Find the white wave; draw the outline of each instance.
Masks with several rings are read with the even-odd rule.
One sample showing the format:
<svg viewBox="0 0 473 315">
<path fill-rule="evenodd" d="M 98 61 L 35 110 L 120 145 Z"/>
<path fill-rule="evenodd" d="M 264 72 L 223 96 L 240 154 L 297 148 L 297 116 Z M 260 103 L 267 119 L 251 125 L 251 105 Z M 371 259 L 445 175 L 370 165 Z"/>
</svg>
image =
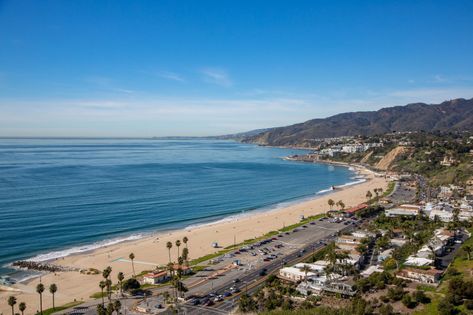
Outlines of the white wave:
<svg viewBox="0 0 473 315">
<path fill-rule="evenodd" d="M 347 183 L 342 185 L 336 186 L 336 188 L 341 188 L 350 186 L 359 184 L 367 181 L 366 180 L 365 178 L 362 179 L 360 179 L 356 181 L 350 182 Z"/>
<path fill-rule="evenodd" d="M 333 189 L 331 186 L 330 188 L 322 190 L 321 190 L 316 193 L 317 195 L 327 193 L 333 191 Z"/>
<path fill-rule="evenodd" d="M 136 234 L 123 238 L 119 238 L 106 240 L 86 245 L 73 247 L 67 249 L 41 254 L 26 260 L 28 261 L 41 262 L 48 261 L 56 259 L 61 258 L 74 254 L 82 253 L 91 251 L 100 248 L 117 244 L 123 242 L 135 240 L 143 238 L 145 234 Z"/>
</svg>

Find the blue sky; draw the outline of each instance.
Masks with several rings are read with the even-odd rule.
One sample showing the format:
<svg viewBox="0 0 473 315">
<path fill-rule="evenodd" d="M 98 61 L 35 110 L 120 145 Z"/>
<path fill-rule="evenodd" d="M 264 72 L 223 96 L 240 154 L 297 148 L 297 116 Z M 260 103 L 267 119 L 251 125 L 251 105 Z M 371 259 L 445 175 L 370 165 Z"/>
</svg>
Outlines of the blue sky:
<svg viewBox="0 0 473 315">
<path fill-rule="evenodd" d="M 418 101 L 433 103 L 457 97 L 473 98 L 473 1 L 221 1 L 0 1 L 0 136 L 132 136 L 215 135 L 294 123 L 347 111 L 371 110 Z"/>
</svg>

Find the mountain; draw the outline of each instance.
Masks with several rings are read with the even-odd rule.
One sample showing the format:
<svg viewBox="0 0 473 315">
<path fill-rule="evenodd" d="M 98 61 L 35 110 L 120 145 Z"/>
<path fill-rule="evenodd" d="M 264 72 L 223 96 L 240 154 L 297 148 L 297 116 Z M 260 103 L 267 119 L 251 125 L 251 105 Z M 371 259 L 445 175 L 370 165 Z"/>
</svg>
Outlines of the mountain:
<svg viewBox="0 0 473 315">
<path fill-rule="evenodd" d="M 468 100 L 459 98 L 438 104 L 415 103 L 402 106 L 383 108 L 377 111 L 352 112 L 339 114 L 323 119 L 315 119 L 289 126 L 270 129 L 255 135 L 245 137 L 243 141 L 262 145 L 283 146 L 308 146 L 312 139 L 332 137 L 363 135 L 370 136 L 395 131 L 473 131 L 473 98 Z"/>
<path fill-rule="evenodd" d="M 263 129 L 258 129 L 245 132 L 238 133 L 232 134 L 223 135 L 214 137 L 214 138 L 221 139 L 227 139 L 240 140 L 250 138 L 263 133 L 271 130 L 275 128 L 265 128 Z"/>
</svg>

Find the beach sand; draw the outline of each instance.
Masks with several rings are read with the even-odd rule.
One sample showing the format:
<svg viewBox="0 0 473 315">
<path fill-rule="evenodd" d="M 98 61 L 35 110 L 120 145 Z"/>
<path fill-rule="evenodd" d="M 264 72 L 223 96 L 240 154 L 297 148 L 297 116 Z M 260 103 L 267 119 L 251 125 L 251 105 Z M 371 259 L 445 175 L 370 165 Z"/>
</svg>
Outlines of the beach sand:
<svg viewBox="0 0 473 315">
<path fill-rule="evenodd" d="M 101 270 L 108 266 L 112 267 L 112 279 L 115 284 L 118 272 L 124 272 L 127 278 L 132 275 L 132 267 L 127 258 L 132 251 L 135 255 L 135 267 L 136 273 L 152 269 L 158 265 L 166 264 L 168 260 L 167 242 L 181 239 L 185 236 L 189 238 L 188 246 L 191 259 L 218 251 L 210 245 L 216 241 L 222 248 L 245 240 L 261 236 L 268 232 L 299 222 L 301 215 L 308 216 L 323 213 L 330 209 L 327 204 L 328 199 L 343 200 L 347 208 L 354 206 L 366 201 L 366 192 L 375 188 L 387 189 L 387 181 L 381 177 L 376 177 L 369 171 L 362 169 L 358 169 L 368 180 L 360 184 L 349 186 L 318 196 L 314 195 L 314 199 L 307 200 L 278 209 L 264 212 L 257 212 L 229 220 L 187 229 L 159 233 L 139 240 L 122 243 L 98 249 L 92 252 L 74 255 L 58 259 L 52 263 L 81 268 L 95 268 Z M 100 291 L 98 284 L 102 279 L 101 275 L 85 275 L 78 272 L 61 272 L 54 274 L 48 274 L 42 277 L 42 283 L 47 287 L 43 297 L 43 305 L 44 309 L 52 307 L 52 298 L 47 289 L 51 283 L 56 283 L 59 289 L 56 295 L 56 306 L 77 300 L 82 301 L 90 300 L 90 295 Z M 0 313 L 8 314 L 11 310 L 6 301 L 10 295 L 15 295 L 18 302 L 26 302 L 28 308 L 26 314 L 35 313 L 39 308 L 39 298 L 34 289 L 39 282 L 37 277 L 25 284 L 18 284 L 14 286 L 23 292 L 18 293 L 6 292 L 0 292 Z M 176 261 L 177 253 L 177 248 L 175 244 L 171 250 L 172 259 Z M 184 248 L 183 244 L 180 249 Z"/>
</svg>

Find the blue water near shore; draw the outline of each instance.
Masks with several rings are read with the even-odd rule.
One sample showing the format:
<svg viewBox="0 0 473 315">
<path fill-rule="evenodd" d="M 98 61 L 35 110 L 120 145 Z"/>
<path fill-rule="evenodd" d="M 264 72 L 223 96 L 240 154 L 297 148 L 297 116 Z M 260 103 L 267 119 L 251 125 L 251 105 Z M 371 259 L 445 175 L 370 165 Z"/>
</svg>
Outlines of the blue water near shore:
<svg viewBox="0 0 473 315">
<path fill-rule="evenodd" d="M 0 275 L 11 271 L 6 265 L 15 260 L 32 258 L 42 260 L 88 250 L 127 239 L 137 238 L 148 232 L 179 228 L 221 219 L 233 215 L 260 209 L 270 209 L 284 203 L 315 195 L 333 185 L 341 185 L 353 181 L 353 173 L 347 168 L 287 161 L 280 158 L 300 151 L 278 148 L 268 148 L 228 141 L 206 140 L 140 140 L 80 139 L 0 139 Z"/>
</svg>

